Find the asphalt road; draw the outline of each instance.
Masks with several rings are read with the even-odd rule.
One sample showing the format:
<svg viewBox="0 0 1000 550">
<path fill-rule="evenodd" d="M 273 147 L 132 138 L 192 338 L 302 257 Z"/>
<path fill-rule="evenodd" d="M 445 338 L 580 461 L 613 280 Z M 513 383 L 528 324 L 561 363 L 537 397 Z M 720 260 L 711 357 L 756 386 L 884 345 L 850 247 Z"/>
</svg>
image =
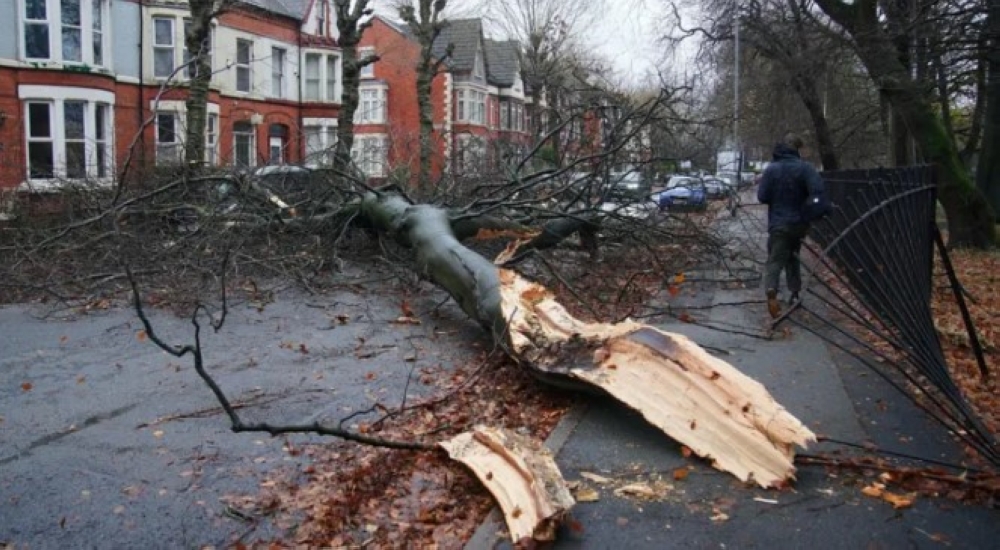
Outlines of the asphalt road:
<svg viewBox="0 0 1000 550">
<path fill-rule="evenodd" d="M 222 547 L 249 529 L 248 524 L 227 514 L 220 496 L 255 493 L 262 473 L 276 467 L 293 465 L 297 459 L 283 450 L 284 439 L 261 434 L 232 434 L 213 397 L 188 360 L 171 357 L 140 336 L 137 316 L 129 309 L 54 312 L 41 306 L 0 307 L 0 547 L 43 549 Z M 204 331 L 206 364 L 233 401 L 253 404 L 239 411 L 249 419 L 284 423 L 341 418 L 378 400 L 397 404 L 411 370 L 441 365 L 447 370 L 476 351 L 471 342 L 484 336 L 451 305 L 442 308 L 442 318 L 419 325 L 396 324 L 403 289 L 382 285 L 377 293 L 352 289 L 321 296 L 284 294 L 262 308 L 250 303 L 234 304 L 222 332 Z M 157 311 L 151 312 L 158 332 L 169 341 L 184 344 L 192 341 L 191 321 Z M 437 292 L 410 297 L 416 312 L 425 313 L 442 299 Z M 293 436 L 292 442 L 321 441 L 314 436 Z M 409 396 L 420 395 L 421 384 L 411 384 Z M 267 538 L 269 534 L 264 525 L 253 536 Z"/>
</svg>

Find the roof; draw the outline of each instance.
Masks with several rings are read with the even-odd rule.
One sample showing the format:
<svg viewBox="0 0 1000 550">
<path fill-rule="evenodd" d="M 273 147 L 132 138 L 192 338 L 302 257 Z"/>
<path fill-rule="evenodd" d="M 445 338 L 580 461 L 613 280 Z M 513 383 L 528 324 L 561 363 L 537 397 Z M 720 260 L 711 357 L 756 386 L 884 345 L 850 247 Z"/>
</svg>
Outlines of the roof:
<svg viewBox="0 0 1000 550">
<path fill-rule="evenodd" d="M 446 55 L 448 44 L 454 44 L 452 55 L 448 60 L 448 64 L 456 71 L 473 71 L 479 42 L 482 36 L 482 21 L 478 19 L 460 19 L 458 20 L 450 20 L 441 32 L 435 41 L 432 50 L 433 56 L 440 59 Z"/>
<path fill-rule="evenodd" d="M 311 0 L 240 0 L 244 3 L 269 12 L 288 17 L 300 21 L 304 21 L 310 8 Z"/>
<path fill-rule="evenodd" d="M 518 52 L 519 48 L 517 41 L 496 41 L 486 38 L 485 45 L 488 82 L 504 87 L 510 87 L 515 83 L 519 70 Z"/>
</svg>

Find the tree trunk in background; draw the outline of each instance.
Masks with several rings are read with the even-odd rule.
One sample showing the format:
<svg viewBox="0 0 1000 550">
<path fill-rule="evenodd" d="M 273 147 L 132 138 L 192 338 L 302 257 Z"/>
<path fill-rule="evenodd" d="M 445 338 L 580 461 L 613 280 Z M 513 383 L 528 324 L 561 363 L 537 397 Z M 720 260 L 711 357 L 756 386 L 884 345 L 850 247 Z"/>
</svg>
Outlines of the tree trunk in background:
<svg viewBox="0 0 1000 550">
<path fill-rule="evenodd" d="M 982 147 L 980 151 L 976 173 L 976 183 L 978 188 L 986 197 L 993 209 L 994 214 L 1000 216 L 1000 0 L 988 0 L 987 31 L 990 36 L 987 53 L 986 113 L 984 119 Z"/>
<path fill-rule="evenodd" d="M 994 245 L 996 239 L 992 209 L 984 196 L 974 184 L 967 169 L 960 159 L 956 145 L 947 135 L 931 102 L 920 86 L 912 80 L 905 66 L 899 61 L 898 52 L 891 40 L 879 26 L 876 0 L 859 0 L 849 5 L 840 0 L 817 0 L 817 4 L 832 18 L 848 31 L 855 43 L 858 54 L 872 78 L 891 104 L 894 112 L 913 134 L 926 161 L 939 166 L 939 199 L 947 214 L 950 245 L 986 248 Z"/>
<path fill-rule="evenodd" d="M 186 104 L 185 152 L 184 159 L 186 172 L 195 172 L 203 166 L 206 160 L 206 127 L 208 94 L 212 76 L 211 57 L 211 20 L 215 13 L 215 0 L 190 0 L 189 5 L 191 16 L 188 31 L 185 35 L 185 46 L 189 52 L 193 53 L 190 70 L 190 86 Z"/>
<path fill-rule="evenodd" d="M 372 12 L 368 7 L 368 0 L 354 0 L 354 5 L 352 10 L 351 0 L 334 0 L 334 7 L 339 34 L 338 43 L 342 51 L 342 89 L 341 106 L 338 116 L 337 143 L 334 152 L 334 167 L 338 170 L 346 171 L 351 162 L 351 153 L 354 141 L 354 119 L 359 103 L 360 70 L 365 66 L 378 60 L 377 55 L 359 59 L 357 53 L 357 48 L 363 36 L 364 31 L 371 25 L 371 21 L 360 22 Z"/>
<path fill-rule="evenodd" d="M 816 136 L 818 152 L 822 163 L 823 170 L 839 170 L 839 162 L 835 148 L 831 130 L 823 109 L 822 101 L 819 94 L 816 79 L 811 75 L 799 74 L 792 77 L 793 86 L 808 111 Z"/>
<path fill-rule="evenodd" d="M 400 5 L 398 14 L 416 37 L 421 49 L 420 56 L 416 69 L 416 84 L 418 104 L 419 136 L 419 162 L 418 185 L 421 190 L 429 190 L 431 182 L 432 161 L 434 154 L 434 139 L 432 89 L 433 81 L 445 59 L 436 59 L 432 56 L 434 44 L 441 32 L 448 23 L 440 18 L 441 11 L 446 8 L 447 0 L 419 0 L 417 11 L 410 5 Z M 446 48 L 445 58 L 451 55 L 453 45 L 449 44 Z"/>
</svg>

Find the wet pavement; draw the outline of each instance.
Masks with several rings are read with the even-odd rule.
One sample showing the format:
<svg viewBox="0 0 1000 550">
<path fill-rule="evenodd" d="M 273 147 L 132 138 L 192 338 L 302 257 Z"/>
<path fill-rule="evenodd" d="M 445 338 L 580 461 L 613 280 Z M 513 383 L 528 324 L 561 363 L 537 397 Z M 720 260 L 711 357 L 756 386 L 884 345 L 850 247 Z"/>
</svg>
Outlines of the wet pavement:
<svg viewBox="0 0 1000 550">
<path fill-rule="evenodd" d="M 263 472 L 300 460 L 284 450 L 286 439 L 265 434 L 234 434 L 206 385 L 197 377 L 189 359 L 174 358 L 143 338 L 137 316 L 128 308 L 52 311 L 40 306 L 0 307 L 0 547 L 27 548 L 221 548 L 251 527 L 219 501 L 226 494 L 255 494 Z M 392 323 L 401 315 L 401 291 L 382 284 L 379 292 L 367 292 L 355 286 L 321 296 L 284 293 L 268 304 L 234 303 L 222 332 L 203 331 L 207 366 L 233 402 L 248 405 L 239 411 L 248 420 L 290 424 L 328 418 L 335 421 L 376 401 L 398 404 L 410 374 L 424 368 L 448 370 L 473 356 L 485 335 L 449 303 L 433 321 L 425 314 L 442 300 L 438 290 L 409 296 L 411 307 L 426 321 L 420 325 Z M 167 312 L 150 312 L 159 334 L 172 343 L 192 342 L 192 324 Z M 287 438 L 294 445 L 332 439 L 298 435 Z M 422 384 L 409 385 L 409 398 L 421 395 Z M 267 526 L 260 526 L 253 536 L 267 539 Z"/>
<path fill-rule="evenodd" d="M 680 445 L 645 422 L 639 415 L 609 398 L 578 405 L 562 422 L 548 443 L 566 480 L 582 483 L 597 492 L 597 501 L 577 503 L 572 513 L 573 521 L 561 529 L 554 549 L 767 548 L 977 548 L 1000 548 L 1000 511 L 943 499 L 917 497 L 912 508 L 895 510 L 889 503 L 863 495 L 856 476 L 815 466 L 800 466 L 796 483 L 782 491 L 753 488 L 697 459 L 685 457 Z M 886 450 L 954 463 L 961 462 L 960 451 L 939 425 L 867 368 L 804 329 L 792 328 L 787 335 L 770 340 L 749 336 L 765 334 L 770 320 L 756 283 L 741 285 L 704 285 L 678 305 L 702 312 L 698 321 L 724 330 L 684 323 L 657 325 L 686 335 L 765 385 L 780 403 L 818 434 L 853 443 L 873 442 Z M 744 207 L 737 218 L 719 220 L 732 248 L 749 254 L 745 261 L 713 266 L 689 279 L 722 280 L 759 270 L 764 243 L 762 208 Z M 495 509 L 469 542 L 466 549 L 510 548 L 500 514 Z M 615 492 L 635 482 L 654 488 L 660 496 L 651 500 Z M 852 453 L 849 447 L 824 442 L 805 451 Z"/>
</svg>

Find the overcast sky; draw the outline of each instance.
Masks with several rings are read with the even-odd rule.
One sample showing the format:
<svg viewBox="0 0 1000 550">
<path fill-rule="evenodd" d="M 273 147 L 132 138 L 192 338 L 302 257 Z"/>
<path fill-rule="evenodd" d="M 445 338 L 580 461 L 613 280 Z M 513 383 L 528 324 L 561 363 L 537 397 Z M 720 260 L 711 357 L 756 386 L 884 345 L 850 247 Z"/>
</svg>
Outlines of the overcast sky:
<svg viewBox="0 0 1000 550">
<path fill-rule="evenodd" d="M 666 0 L 591 0 L 601 3 L 594 31 L 582 40 L 588 44 L 601 56 L 609 61 L 625 82 L 636 85 L 644 81 L 647 75 L 656 73 L 656 67 L 664 55 L 664 48 L 656 43 L 662 29 L 658 28 L 663 20 L 659 14 Z M 373 0 L 377 14 L 396 19 L 395 0 Z M 463 12 L 463 6 L 471 5 L 477 0 L 451 0 L 449 7 Z M 580 0 L 564 0 L 571 3 Z"/>
</svg>

